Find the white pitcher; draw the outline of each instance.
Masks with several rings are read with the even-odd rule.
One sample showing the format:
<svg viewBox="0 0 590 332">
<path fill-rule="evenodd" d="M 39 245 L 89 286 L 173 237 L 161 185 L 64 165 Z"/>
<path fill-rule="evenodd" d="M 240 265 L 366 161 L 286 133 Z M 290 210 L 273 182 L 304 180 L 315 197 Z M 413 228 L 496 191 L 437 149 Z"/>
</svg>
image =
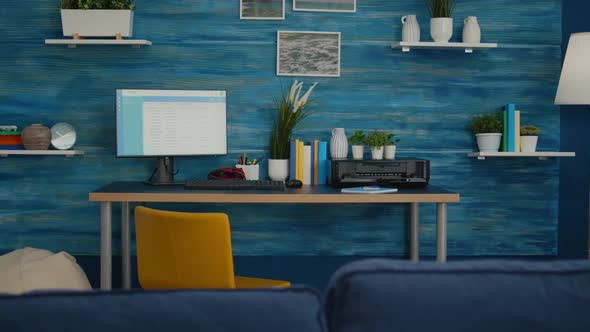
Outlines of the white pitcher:
<svg viewBox="0 0 590 332">
<path fill-rule="evenodd" d="M 345 134 L 344 128 L 334 128 L 332 131 L 332 136 L 330 142 L 330 155 L 332 159 L 346 159 L 348 154 L 348 140 Z"/>
<path fill-rule="evenodd" d="M 400 18 L 403 25 L 402 30 L 402 41 L 407 42 L 420 42 L 420 27 L 416 15 L 407 15 Z"/>
<path fill-rule="evenodd" d="M 476 16 L 470 16 L 465 18 L 464 22 L 463 35 L 463 43 L 473 43 L 477 44 L 481 42 L 481 31 Z"/>
</svg>

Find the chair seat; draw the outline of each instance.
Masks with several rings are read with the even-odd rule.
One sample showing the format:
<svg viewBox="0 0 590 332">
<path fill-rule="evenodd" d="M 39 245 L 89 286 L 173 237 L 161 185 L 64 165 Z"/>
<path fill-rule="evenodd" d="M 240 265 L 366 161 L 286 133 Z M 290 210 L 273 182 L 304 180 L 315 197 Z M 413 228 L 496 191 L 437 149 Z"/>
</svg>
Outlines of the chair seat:
<svg viewBox="0 0 590 332">
<path fill-rule="evenodd" d="M 256 278 L 239 276 L 235 276 L 235 285 L 237 289 L 252 288 L 285 288 L 290 286 L 290 282 L 281 280 L 277 280 L 260 278 Z"/>
</svg>

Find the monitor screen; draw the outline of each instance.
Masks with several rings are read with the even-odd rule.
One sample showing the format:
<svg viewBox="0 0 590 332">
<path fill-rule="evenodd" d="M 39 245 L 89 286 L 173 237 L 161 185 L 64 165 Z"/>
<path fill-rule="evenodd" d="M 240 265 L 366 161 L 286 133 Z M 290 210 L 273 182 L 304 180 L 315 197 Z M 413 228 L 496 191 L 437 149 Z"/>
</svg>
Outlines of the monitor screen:
<svg viewBox="0 0 590 332">
<path fill-rule="evenodd" d="M 227 155 L 226 122 L 226 91 L 186 90 L 139 90 L 121 89 L 116 91 L 116 113 L 117 157 L 142 157 L 220 155 Z"/>
</svg>

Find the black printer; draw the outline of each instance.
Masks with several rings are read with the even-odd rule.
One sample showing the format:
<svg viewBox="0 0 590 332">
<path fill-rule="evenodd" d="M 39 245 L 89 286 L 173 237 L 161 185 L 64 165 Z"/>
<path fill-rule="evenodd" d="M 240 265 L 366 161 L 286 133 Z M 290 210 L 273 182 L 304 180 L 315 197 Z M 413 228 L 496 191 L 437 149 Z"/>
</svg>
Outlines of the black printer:
<svg viewBox="0 0 590 332">
<path fill-rule="evenodd" d="M 331 185 L 342 188 L 371 185 L 379 185 L 385 187 L 423 187 L 428 185 L 430 174 L 430 164 L 429 160 L 419 159 L 397 159 L 393 160 L 331 160 Z"/>
</svg>

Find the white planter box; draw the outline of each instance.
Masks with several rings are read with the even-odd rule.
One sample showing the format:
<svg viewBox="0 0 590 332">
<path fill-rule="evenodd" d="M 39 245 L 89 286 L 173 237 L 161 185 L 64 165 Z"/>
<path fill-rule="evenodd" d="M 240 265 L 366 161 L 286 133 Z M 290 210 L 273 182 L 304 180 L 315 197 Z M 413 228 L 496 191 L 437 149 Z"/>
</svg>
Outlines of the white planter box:
<svg viewBox="0 0 590 332">
<path fill-rule="evenodd" d="M 75 33 L 82 37 L 115 37 L 118 33 L 123 37 L 132 37 L 133 33 L 133 20 L 134 12 L 130 10 L 79 10 L 61 9 L 61 15 L 63 32 L 64 36 L 73 36 Z"/>
</svg>

